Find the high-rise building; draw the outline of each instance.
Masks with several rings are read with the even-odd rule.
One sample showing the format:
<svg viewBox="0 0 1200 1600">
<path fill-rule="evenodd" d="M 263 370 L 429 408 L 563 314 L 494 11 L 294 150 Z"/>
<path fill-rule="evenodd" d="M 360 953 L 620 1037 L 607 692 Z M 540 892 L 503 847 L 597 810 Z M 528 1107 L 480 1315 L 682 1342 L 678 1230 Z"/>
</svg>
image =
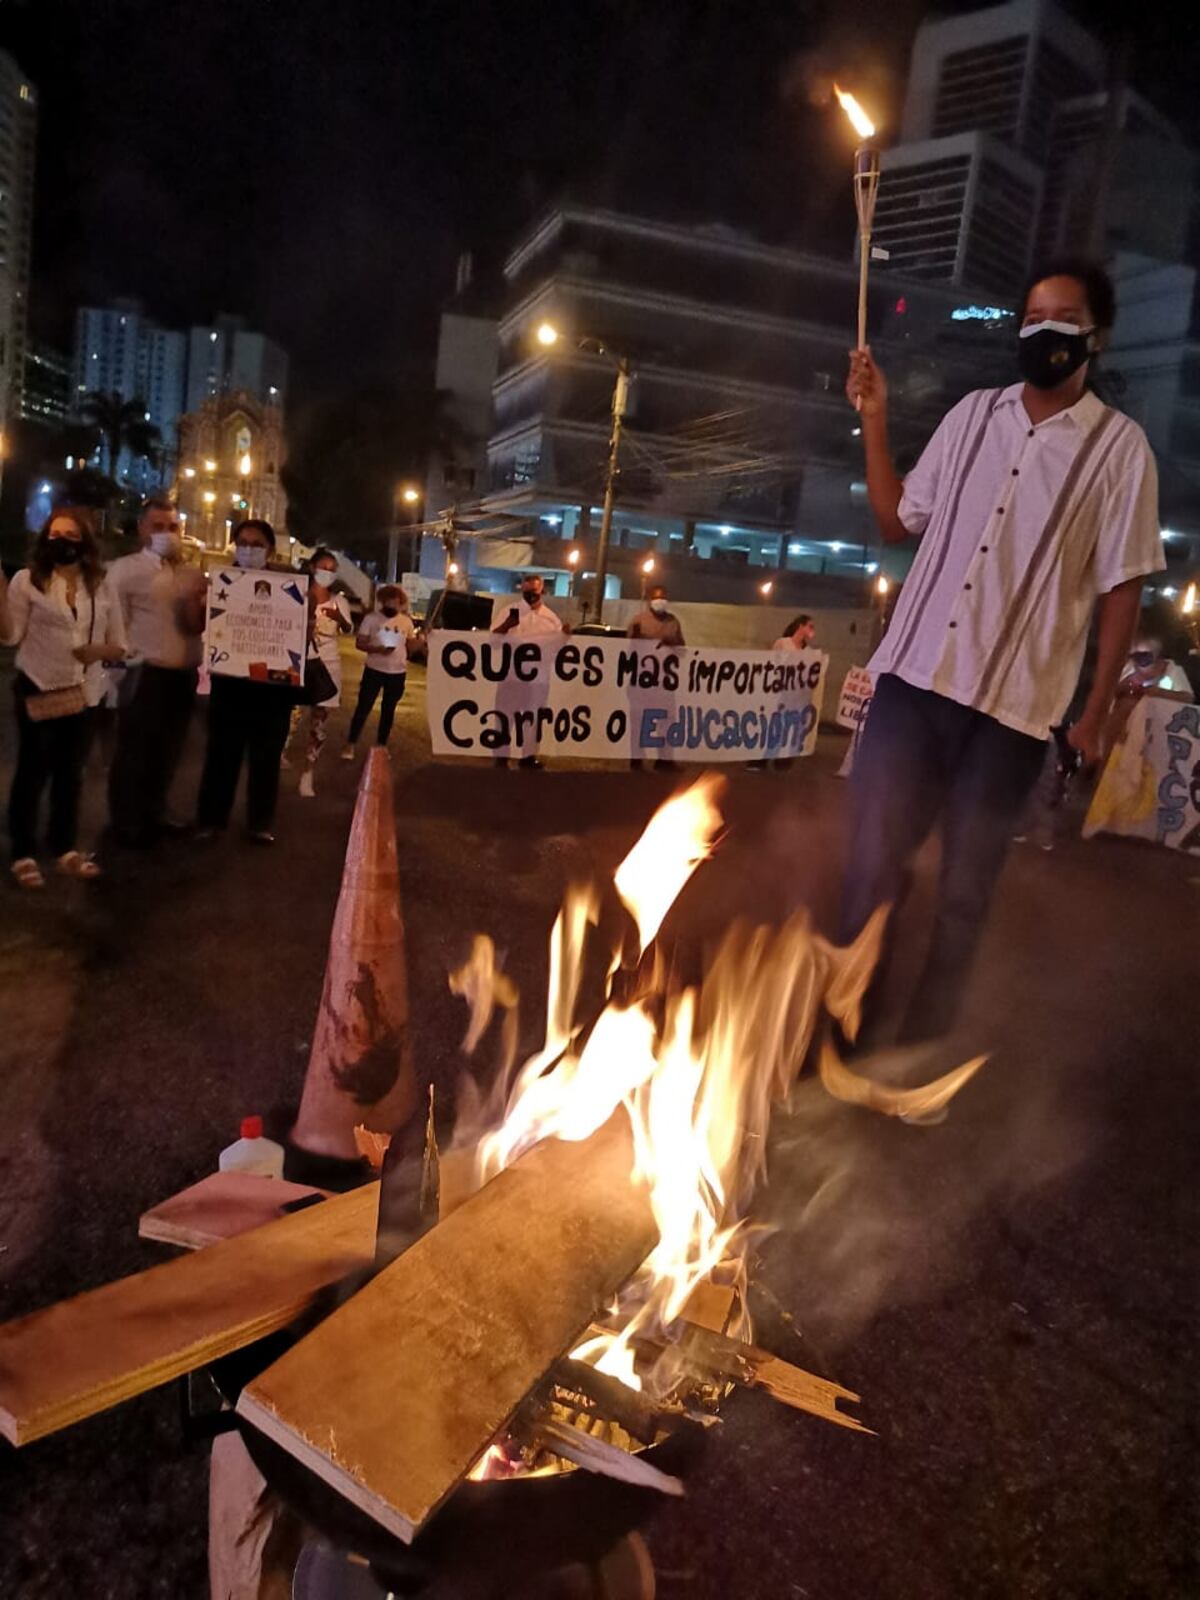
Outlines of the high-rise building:
<svg viewBox="0 0 1200 1600">
<path fill-rule="evenodd" d="M 884 150 L 873 237 L 876 246 L 887 251 L 888 268 L 922 279 L 959 284 L 1002 297 L 1016 297 L 1031 264 L 1032 221 L 1037 215 L 1043 183 L 1036 165 L 990 133 L 962 132 Z"/>
<path fill-rule="evenodd" d="M 20 413 L 21 420 L 55 431 L 61 429 L 66 422 L 72 401 L 72 366 L 66 354 L 41 340 L 30 338 L 27 343 Z"/>
<path fill-rule="evenodd" d="M 0 391 L 3 418 L 19 416 L 25 364 L 31 253 L 37 105 L 34 87 L 12 57 L 0 50 Z"/>
<path fill-rule="evenodd" d="M 282 407 L 286 393 L 288 368 L 287 353 L 265 335 L 247 329 L 244 318 L 221 314 L 212 325 L 193 326 L 189 333 L 186 408 L 189 413 L 198 411 L 209 398 L 225 394 L 245 393 L 261 403 Z"/>
<path fill-rule="evenodd" d="M 143 491 L 172 480 L 172 463 L 178 444 L 178 420 L 184 408 L 186 342 L 183 334 L 158 327 L 136 300 L 120 300 L 108 307 L 83 307 L 77 311 L 71 413 L 78 418 L 83 414 L 88 393 L 117 394 L 123 402 L 142 401 L 146 419 L 158 429 L 161 442 L 160 460 L 151 462 L 123 450 L 113 471 L 116 478 Z"/>
</svg>

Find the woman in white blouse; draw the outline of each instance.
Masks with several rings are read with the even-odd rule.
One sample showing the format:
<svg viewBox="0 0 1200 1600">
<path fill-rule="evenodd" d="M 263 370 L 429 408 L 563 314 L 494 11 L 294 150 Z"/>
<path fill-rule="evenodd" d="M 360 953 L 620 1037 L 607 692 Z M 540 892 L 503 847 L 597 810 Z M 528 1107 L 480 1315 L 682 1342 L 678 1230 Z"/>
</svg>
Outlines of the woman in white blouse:
<svg viewBox="0 0 1200 1600">
<path fill-rule="evenodd" d="M 0 574 L 0 642 L 17 645 L 15 691 L 19 754 L 10 793 L 8 818 L 13 858 L 11 871 L 21 888 L 42 889 L 45 881 L 36 857 L 38 813 L 44 789 L 50 788 L 47 842 L 60 874 L 89 880 L 100 876 L 99 866 L 77 849 L 78 810 L 91 713 L 106 690 L 102 662 L 123 658 L 127 646 L 121 610 L 106 580 L 87 511 L 64 507 L 54 513 L 36 540 L 29 565 L 6 587 Z"/>
<path fill-rule="evenodd" d="M 332 593 L 337 576 L 338 558 L 332 551 L 319 546 L 308 563 L 310 579 L 309 602 L 309 641 L 306 665 L 306 689 L 313 664 L 323 664 L 334 692 L 319 699 L 309 698 L 304 768 L 299 781 L 298 794 L 310 799 L 315 796 L 314 774 L 327 737 L 329 715 L 340 705 L 342 678 L 339 637 L 353 629 L 350 610 L 345 597 Z M 293 738 L 300 726 L 304 707 L 298 707 L 292 725 Z"/>
</svg>

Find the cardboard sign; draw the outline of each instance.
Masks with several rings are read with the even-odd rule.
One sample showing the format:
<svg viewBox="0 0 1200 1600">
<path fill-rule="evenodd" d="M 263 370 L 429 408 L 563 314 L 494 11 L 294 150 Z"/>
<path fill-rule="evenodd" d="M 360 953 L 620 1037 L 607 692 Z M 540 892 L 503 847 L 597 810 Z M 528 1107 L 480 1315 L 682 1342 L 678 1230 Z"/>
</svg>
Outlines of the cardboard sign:
<svg viewBox="0 0 1200 1600">
<path fill-rule="evenodd" d="M 849 669 L 842 685 L 836 718 L 837 725 L 856 732 L 866 716 L 873 694 L 873 681 L 867 669 L 855 666 Z"/>
<path fill-rule="evenodd" d="M 651 640 L 504 636 L 436 631 L 430 639 L 427 707 L 434 754 L 490 757 L 661 758 L 712 763 L 810 755 L 814 747 L 828 658 L 818 651 L 787 652 L 662 647 Z"/>
<path fill-rule="evenodd" d="M 1200 854 L 1200 706 L 1148 696 L 1135 706 L 1123 733 L 1112 750 L 1098 784 L 1083 829 L 1085 838 L 1102 831 L 1136 836 L 1186 852 Z"/>
<path fill-rule="evenodd" d="M 213 573 L 209 588 L 205 640 L 205 662 L 209 673 L 297 685 L 301 684 L 308 634 L 307 577 L 288 572 L 234 568 L 221 568 Z"/>
</svg>

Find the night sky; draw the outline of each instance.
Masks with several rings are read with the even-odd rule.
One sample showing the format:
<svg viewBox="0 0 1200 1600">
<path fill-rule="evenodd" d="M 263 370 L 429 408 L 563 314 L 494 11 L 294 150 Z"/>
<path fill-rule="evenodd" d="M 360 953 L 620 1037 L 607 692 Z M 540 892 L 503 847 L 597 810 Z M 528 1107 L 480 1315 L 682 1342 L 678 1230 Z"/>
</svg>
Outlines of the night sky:
<svg viewBox="0 0 1200 1600">
<path fill-rule="evenodd" d="M 68 345 L 74 305 L 132 293 L 168 324 L 185 325 L 224 310 L 240 312 L 283 342 L 293 356 L 293 398 L 316 397 L 358 378 L 394 377 L 427 362 L 459 250 L 497 258 L 521 224 L 566 188 L 630 210 L 730 221 L 770 239 L 848 249 L 853 210 L 845 171 L 850 144 L 839 116 L 813 106 L 807 91 L 814 69 L 838 70 L 896 125 L 911 33 L 928 7 L 915 0 L 842 8 L 812 0 L 568 0 L 567 4 L 494 0 L 0 0 L 0 40 L 38 83 L 41 115 L 33 299 L 34 328 Z M 1170 7 L 1139 7 L 1130 76 L 1198 138 L 1193 65 Z M 1109 36 L 1134 16 L 1132 6 L 1091 0 L 1082 15 Z"/>
</svg>

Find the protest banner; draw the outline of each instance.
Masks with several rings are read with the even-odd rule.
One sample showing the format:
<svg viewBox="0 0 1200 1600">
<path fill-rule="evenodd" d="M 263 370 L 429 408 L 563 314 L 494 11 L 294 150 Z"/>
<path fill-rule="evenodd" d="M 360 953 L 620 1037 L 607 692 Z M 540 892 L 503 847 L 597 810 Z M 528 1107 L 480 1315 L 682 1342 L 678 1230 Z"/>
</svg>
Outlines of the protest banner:
<svg viewBox="0 0 1200 1600">
<path fill-rule="evenodd" d="M 430 638 L 427 699 L 433 754 L 487 757 L 661 758 L 708 763 L 809 755 L 814 748 L 827 660 L 819 651 L 781 652 L 663 647 L 655 642 L 618 639 L 522 638 L 436 630 Z"/>
<path fill-rule="evenodd" d="M 848 670 L 842 685 L 836 718 L 836 725 L 855 732 L 865 719 L 873 694 L 873 680 L 867 668 L 853 666 Z"/>
<path fill-rule="evenodd" d="M 1103 831 L 1139 837 L 1185 852 L 1200 854 L 1200 707 L 1148 695 L 1136 705 L 1104 768 L 1084 824 L 1084 838 Z"/>
<path fill-rule="evenodd" d="M 307 639 L 307 577 L 288 572 L 223 567 L 213 574 L 209 589 L 205 639 L 205 663 L 209 673 L 299 685 L 302 679 Z"/>
</svg>

